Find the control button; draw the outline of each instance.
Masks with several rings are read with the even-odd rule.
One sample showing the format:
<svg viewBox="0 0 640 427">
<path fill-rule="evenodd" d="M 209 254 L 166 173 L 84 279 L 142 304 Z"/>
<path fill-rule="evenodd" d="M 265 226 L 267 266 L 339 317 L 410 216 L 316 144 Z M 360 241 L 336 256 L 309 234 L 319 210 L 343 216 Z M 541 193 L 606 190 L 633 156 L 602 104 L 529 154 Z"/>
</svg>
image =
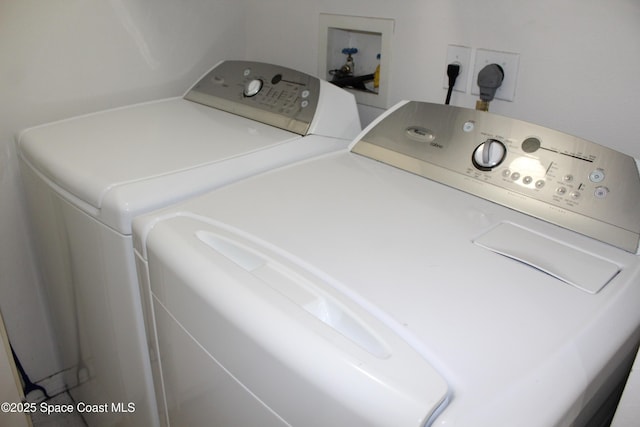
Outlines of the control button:
<svg viewBox="0 0 640 427">
<path fill-rule="evenodd" d="M 567 183 L 569 183 L 573 181 L 574 179 L 573 175 L 569 174 L 563 176 L 563 181 Z"/>
<path fill-rule="evenodd" d="M 597 198 L 602 199 L 606 198 L 609 192 L 609 190 L 608 188 L 603 186 L 599 186 L 598 188 L 597 186 L 594 192 L 594 196 Z"/>
<path fill-rule="evenodd" d="M 488 139 L 477 147 L 476 148 L 472 156 L 472 161 L 475 167 L 484 171 L 489 171 L 500 164 L 505 158 L 507 153 L 505 145 L 501 141 L 494 139 Z"/>
<path fill-rule="evenodd" d="M 309 90 L 306 90 L 306 89 L 302 91 L 301 96 L 303 98 L 307 98 L 310 94 Z"/>
<path fill-rule="evenodd" d="M 277 74 L 271 79 L 271 83 L 275 85 L 275 84 L 279 83 L 282 79 L 282 75 L 281 74 Z"/>
<path fill-rule="evenodd" d="M 246 77 L 250 75 L 251 71 L 251 70 L 252 69 L 248 68 L 243 71 L 244 78 L 245 77 Z"/>
<path fill-rule="evenodd" d="M 532 137 L 530 137 L 525 139 L 522 143 L 521 147 L 524 152 L 528 153 L 532 153 L 536 151 L 540 148 L 541 144 L 541 142 L 538 138 Z"/>
<path fill-rule="evenodd" d="M 516 181 L 520 178 L 521 174 L 517 172 L 515 172 L 511 174 L 511 176 L 512 180 Z"/>
<path fill-rule="evenodd" d="M 562 195 L 566 194 L 567 190 L 565 187 L 559 187 L 556 189 L 556 193 L 560 195 Z"/>
<path fill-rule="evenodd" d="M 505 169 L 504 171 L 503 169 L 502 176 L 506 178 L 507 178 L 511 175 L 511 171 L 509 169 Z"/>
<path fill-rule="evenodd" d="M 598 183 L 602 182 L 605 178 L 604 170 L 600 169 L 596 169 L 589 174 L 589 178 L 591 182 Z"/>
<path fill-rule="evenodd" d="M 570 197 L 575 200 L 579 199 L 581 195 L 581 193 L 577 191 L 573 191 L 570 193 Z"/>
<path fill-rule="evenodd" d="M 303 100 L 301 103 L 301 107 L 304 108 L 308 106 L 309 102 L 307 100 Z"/>
<path fill-rule="evenodd" d="M 527 185 L 532 183 L 533 182 L 533 178 L 529 176 L 525 176 L 523 179 L 523 183 Z"/>
<path fill-rule="evenodd" d="M 466 121 L 463 125 L 463 131 L 465 132 L 469 132 L 473 131 L 475 126 L 475 122 L 473 121 Z"/>
<path fill-rule="evenodd" d="M 244 92 L 243 92 L 245 97 L 252 97 L 258 94 L 262 88 L 263 86 L 263 81 L 259 79 L 255 79 L 250 81 L 245 85 Z"/>
<path fill-rule="evenodd" d="M 540 189 L 544 187 L 546 183 L 544 180 L 538 180 L 537 182 L 536 180 L 535 186 L 536 188 Z"/>
<path fill-rule="evenodd" d="M 225 83 L 225 79 L 221 76 L 217 76 L 216 74 L 211 80 L 214 84 L 221 85 L 222 85 Z"/>
</svg>

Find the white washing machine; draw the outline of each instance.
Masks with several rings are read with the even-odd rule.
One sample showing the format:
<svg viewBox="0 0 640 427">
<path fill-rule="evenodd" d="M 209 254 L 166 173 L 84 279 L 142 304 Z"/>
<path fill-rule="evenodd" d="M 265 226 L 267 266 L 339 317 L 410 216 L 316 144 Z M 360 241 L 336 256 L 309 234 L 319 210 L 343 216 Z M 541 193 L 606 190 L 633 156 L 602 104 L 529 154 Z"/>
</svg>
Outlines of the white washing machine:
<svg viewBox="0 0 640 427">
<path fill-rule="evenodd" d="M 344 150 L 361 129 L 354 98 L 345 91 L 309 75 L 279 66 L 248 61 L 226 61 L 218 64 L 183 96 L 88 115 L 28 129 L 18 135 L 19 155 L 34 225 L 35 245 L 39 249 L 46 294 L 60 351 L 61 364 L 66 371 L 65 382 L 76 401 L 91 404 L 122 404 L 84 414 L 90 425 L 152 426 L 159 424 L 131 240 L 131 222 L 133 217 L 280 165 L 339 149 Z"/>
<path fill-rule="evenodd" d="M 333 153 L 268 172 L 158 212 L 134 219 L 134 240 L 139 270 L 151 289 L 164 396 L 170 425 L 352 426 L 518 426 L 522 427 L 594 425 L 605 416 L 599 410 L 628 372 L 640 338 L 640 260 L 637 252 L 640 233 L 640 179 L 635 159 L 599 145 L 533 124 L 473 110 L 416 102 L 401 102 L 367 128 L 348 151 Z"/>
<path fill-rule="evenodd" d="M 629 376 L 626 381 L 624 390 L 622 394 L 618 405 L 616 409 L 615 415 L 610 427 L 634 427 L 640 418 L 640 351 L 634 362 Z"/>
</svg>

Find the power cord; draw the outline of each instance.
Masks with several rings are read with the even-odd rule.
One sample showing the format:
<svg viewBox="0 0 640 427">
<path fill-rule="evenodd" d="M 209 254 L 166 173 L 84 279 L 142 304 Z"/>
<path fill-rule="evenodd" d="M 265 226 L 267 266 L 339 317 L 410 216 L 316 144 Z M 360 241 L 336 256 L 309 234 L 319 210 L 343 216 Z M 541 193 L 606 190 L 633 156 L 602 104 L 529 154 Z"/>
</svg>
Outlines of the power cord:
<svg viewBox="0 0 640 427">
<path fill-rule="evenodd" d="M 450 100 L 454 85 L 460 73 L 460 65 L 458 64 L 452 63 L 447 65 L 447 75 L 449 80 L 448 89 L 445 102 L 446 105 L 450 104 Z"/>
</svg>

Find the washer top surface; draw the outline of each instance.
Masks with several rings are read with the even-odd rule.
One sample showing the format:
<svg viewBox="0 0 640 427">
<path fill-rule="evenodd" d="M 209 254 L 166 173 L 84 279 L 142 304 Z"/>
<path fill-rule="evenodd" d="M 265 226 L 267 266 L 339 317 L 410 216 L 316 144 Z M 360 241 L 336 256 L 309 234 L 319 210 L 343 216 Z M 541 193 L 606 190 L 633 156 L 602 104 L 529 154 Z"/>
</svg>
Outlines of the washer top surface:
<svg viewBox="0 0 640 427">
<path fill-rule="evenodd" d="M 137 219 L 134 223 L 134 245 L 143 255 L 175 240 L 198 237 L 203 243 L 190 248 L 195 251 L 212 250 L 203 235 L 218 236 L 266 259 L 282 258 L 321 279 L 325 285 L 368 311 L 412 346 L 449 384 L 450 401 L 437 420 L 437 425 L 515 426 L 568 425 L 606 374 L 606 366 L 639 331 L 640 265 L 637 255 L 485 199 L 350 152 L 338 152 L 257 176 L 163 211 Z M 588 289 L 582 286 L 581 263 L 574 263 L 574 257 L 593 262 L 591 274 L 599 274 L 599 286 Z M 513 250 L 523 250 L 519 257 L 496 250 L 495 243 L 509 242 Z M 176 266 L 192 255 L 188 252 L 174 255 Z"/>
<path fill-rule="evenodd" d="M 181 98 L 172 98 L 99 112 L 26 129 L 18 135 L 19 158 L 68 201 L 118 231 L 129 235 L 131 218 L 137 214 L 161 207 L 256 173 L 312 156 L 343 148 L 361 131 L 354 97 L 347 92 L 315 77 L 283 67 L 250 61 L 223 61 L 207 73 Z M 255 82 L 261 82 L 256 91 Z"/>
<path fill-rule="evenodd" d="M 339 153 L 250 179 L 134 222 L 134 238 L 138 251 L 155 250 L 159 246 L 175 247 L 173 239 L 190 238 L 180 235 L 183 223 L 191 219 L 200 223 L 191 227 L 191 237 L 197 233 L 224 237 L 267 258 L 284 257 L 296 266 L 324 279 L 325 284 L 365 308 L 413 346 L 450 385 L 452 417 L 443 412 L 444 425 L 516 425 L 529 426 L 552 425 L 563 420 L 567 410 L 583 401 L 586 386 L 596 379 L 609 360 L 639 326 L 640 264 L 633 254 L 470 195 L 350 153 Z M 559 243 L 615 269 L 595 295 L 524 263 L 499 255 L 474 241 L 504 225 L 544 238 L 550 251 Z M 175 265 L 188 264 L 192 248 L 182 253 L 173 253 Z M 572 259 L 559 257 L 555 262 L 571 264 Z M 527 247 L 528 240 L 517 240 L 519 247 Z M 204 253 L 212 249 L 201 243 Z"/>
<path fill-rule="evenodd" d="M 265 149 L 284 142 L 301 138 L 301 136 L 287 131 L 179 98 L 175 98 L 98 113 L 30 129 L 21 135 L 21 150 L 35 168 L 58 185 L 96 208 L 101 208 L 103 196 L 115 187 L 212 164 L 250 152 Z"/>
</svg>

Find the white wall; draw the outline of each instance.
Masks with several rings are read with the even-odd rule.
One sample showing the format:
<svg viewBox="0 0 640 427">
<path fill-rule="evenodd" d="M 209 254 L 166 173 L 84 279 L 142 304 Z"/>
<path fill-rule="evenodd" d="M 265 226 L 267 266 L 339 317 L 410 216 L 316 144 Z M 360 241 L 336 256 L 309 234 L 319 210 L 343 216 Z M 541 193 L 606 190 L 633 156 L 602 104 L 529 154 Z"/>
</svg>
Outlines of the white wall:
<svg viewBox="0 0 640 427">
<path fill-rule="evenodd" d="M 248 57 L 279 62 L 312 73 L 317 73 L 317 50 L 318 16 L 320 12 L 395 19 L 395 29 L 392 42 L 392 64 L 389 105 L 405 98 L 443 103 L 446 93 L 442 86 L 447 44 L 454 44 L 520 53 L 520 67 L 515 102 L 493 101 L 491 111 L 544 125 L 607 145 L 640 158 L 640 121 L 639 117 L 640 73 L 640 2 L 633 0 L 590 1 L 576 0 L 407 0 L 248 0 L 250 4 L 247 28 Z M 452 104 L 474 108 L 474 96 L 453 93 Z"/>
<path fill-rule="evenodd" d="M 98 1 L 58 0 L 54 2 L 35 0 L 1 0 L 0 5 L 0 188 L 0 306 L 12 343 L 32 380 L 40 380 L 57 370 L 45 309 L 40 297 L 38 275 L 29 242 L 13 136 L 16 132 L 25 127 L 83 113 L 136 102 L 181 94 L 207 69 L 223 58 L 244 57 L 245 41 L 243 27 L 242 4 L 232 0 L 110 0 Z"/>
</svg>

